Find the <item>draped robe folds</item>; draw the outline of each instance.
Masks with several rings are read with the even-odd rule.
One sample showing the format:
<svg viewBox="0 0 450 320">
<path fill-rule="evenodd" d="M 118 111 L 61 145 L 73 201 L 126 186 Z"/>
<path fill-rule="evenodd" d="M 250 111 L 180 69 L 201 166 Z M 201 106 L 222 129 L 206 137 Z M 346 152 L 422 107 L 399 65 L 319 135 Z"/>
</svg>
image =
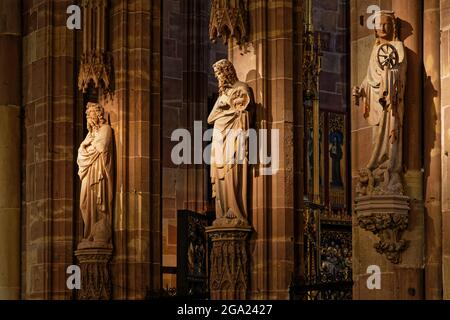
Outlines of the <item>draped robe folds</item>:
<svg viewBox="0 0 450 320">
<path fill-rule="evenodd" d="M 211 175 L 212 189 L 216 204 L 216 220 L 215 224 L 226 224 L 247 225 L 247 183 L 248 167 L 249 163 L 248 158 L 248 150 L 249 110 L 252 98 L 250 89 L 245 83 L 237 82 L 232 88 L 228 89 L 227 93 L 220 96 L 208 118 L 208 124 L 214 124 L 213 139 L 211 149 Z"/>
<path fill-rule="evenodd" d="M 379 49 L 382 44 L 376 44 L 373 49 L 370 59 L 367 75 L 361 86 L 364 111 L 364 116 L 368 121 L 371 126 L 374 126 L 374 145 L 370 160 L 367 165 L 367 169 L 374 173 L 378 171 L 379 176 L 383 171 L 385 188 L 389 188 L 388 184 L 392 182 L 391 179 L 394 175 L 398 176 L 401 172 L 402 168 L 402 133 L 404 110 L 404 93 L 406 77 L 406 67 L 407 63 L 404 47 L 402 41 L 392 41 L 388 43 L 396 48 L 399 58 L 399 63 L 392 68 L 389 67 L 381 68 L 378 62 L 377 55 Z"/>
<path fill-rule="evenodd" d="M 104 124 L 95 132 L 89 133 L 85 139 L 86 147 L 81 146 L 78 151 L 78 155 L 79 177 L 81 181 L 80 207 L 84 224 L 84 237 L 83 242 L 92 242 L 93 245 L 99 245 L 110 246 L 110 239 L 112 210 L 113 188 L 112 134 L 112 130 L 109 125 Z"/>
</svg>

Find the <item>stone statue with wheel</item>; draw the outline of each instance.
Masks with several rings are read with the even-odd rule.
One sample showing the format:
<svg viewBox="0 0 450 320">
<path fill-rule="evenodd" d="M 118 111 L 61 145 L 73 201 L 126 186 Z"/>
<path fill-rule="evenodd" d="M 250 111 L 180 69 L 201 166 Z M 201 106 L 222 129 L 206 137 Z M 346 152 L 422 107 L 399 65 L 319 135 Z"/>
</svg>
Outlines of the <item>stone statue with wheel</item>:
<svg viewBox="0 0 450 320">
<path fill-rule="evenodd" d="M 394 12 L 388 11 L 380 11 L 375 15 L 376 35 L 376 41 L 373 47 L 366 76 L 360 87 L 353 88 L 353 94 L 357 107 L 362 101 L 363 115 L 372 129 L 372 143 L 370 151 L 370 160 L 360 171 L 359 182 L 356 188 L 355 210 L 359 226 L 363 229 L 371 232 L 379 237 L 379 242 L 373 245 L 379 254 L 383 254 L 392 264 L 399 264 L 401 260 L 401 254 L 408 248 L 408 241 L 402 238 L 403 233 L 408 227 L 410 205 L 408 197 L 404 195 L 403 178 L 403 157 L 402 153 L 404 113 L 405 107 L 404 98 L 407 67 L 407 59 L 403 42 L 399 40 Z"/>
<path fill-rule="evenodd" d="M 374 194 L 403 194 L 402 177 L 402 133 L 404 113 L 404 97 L 407 63 L 403 42 L 398 39 L 395 13 L 388 11 L 380 11 L 376 16 L 376 41 L 370 59 L 367 74 L 360 87 L 355 87 L 352 92 L 357 106 L 362 99 L 363 115 L 373 129 L 373 145 L 370 160 L 364 169 L 364 177 L 370 174 L 373 185 L 360 190 L 370 190 Z"/>
</svg>

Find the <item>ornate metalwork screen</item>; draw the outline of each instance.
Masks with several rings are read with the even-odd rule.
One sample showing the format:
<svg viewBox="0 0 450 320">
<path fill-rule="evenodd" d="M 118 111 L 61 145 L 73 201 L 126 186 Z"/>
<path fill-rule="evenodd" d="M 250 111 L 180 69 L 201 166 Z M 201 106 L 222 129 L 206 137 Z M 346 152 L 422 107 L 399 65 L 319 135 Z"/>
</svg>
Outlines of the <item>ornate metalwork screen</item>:
<svg viewBox="0 0 450 320">
<path fill-rule="evenodd" d="M 314 201 L 313 182 L 313 174 L 315 163 L 312 156 L 313 140 L 313 130 L 312 111 L 309 107 L 305 110 L 305 153 L 306 157 L 305 166 L 305 206 L 303 214 L 303 223 L 304 246 L 303 253 L 305 266 L 303 279 L 296 279 L 291 285 L 291 299 L 320 300 L 339 300 L 352 299 L 352 219 L 348 204 L 350 200 L 348 170 L 348 164 L 347 119 L 345 114 L 324 111 L 320 112 L 319 145 L 319 181 L 320 197 L 319 201 Z"/>
<path fill-rule="evenodd" d="M 205 232 L 205 228 L 210 225 L 213 219 L 212 215 L 200 214 L 188 211 L 179 211 L 177 222 L 178 229 L 177 242 L 177 295 L 181 296 L 197 298 L 209 298 L 208 281 L 209 265 L 208 267 L 209 246 L 207 236 Z"/>
</svg>

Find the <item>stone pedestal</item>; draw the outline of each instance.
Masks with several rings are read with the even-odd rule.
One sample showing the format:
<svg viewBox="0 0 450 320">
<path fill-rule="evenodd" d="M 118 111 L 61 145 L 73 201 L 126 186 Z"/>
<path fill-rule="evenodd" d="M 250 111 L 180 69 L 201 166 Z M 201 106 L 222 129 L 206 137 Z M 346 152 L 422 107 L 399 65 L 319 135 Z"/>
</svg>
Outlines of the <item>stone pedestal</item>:
<svg viewBox="0 0 450 320">
<path fill-rule="evenodd" d="M 367 231 L 369 231 L 378 236 L 379 242 L 373 246 L 379 254 L 384 254 L 390 262 L 397 264 L 401 262 L 401 254 L 408 246 L 408 241 L 402 239 L 403 232 L 408 228 L 408 217 L 410 208 L 409 203 L 409 197 L 396 195 L 373 195 L 356 198 L 356 203 L 355 210 L 357 217 L 357 221 L 360 227 Z"/>
<path fill-rule="evenodd" d="M 112 255 L 112 249 L 92 248 L 87 249 L 80 249 L 75 252 L 81 271 L 81 289 L 78 295 L 79 300 L 107 300 L 111 299 L 111 279 L 109 265 Z"/>
<path fill-rule="evenodd" d="M 247 298 L 248 278 L 248 263 L 249 259 L 247 247 L 247 240 L 252 231 L 251 227 L 228 227 L 215 226 L 205 229 L 212 242 L 212 248 L 210 256 L 210 261 L 211 265 L 210 272 L 210 292 L 212 300 L 244 300 Z"/>
</svg>

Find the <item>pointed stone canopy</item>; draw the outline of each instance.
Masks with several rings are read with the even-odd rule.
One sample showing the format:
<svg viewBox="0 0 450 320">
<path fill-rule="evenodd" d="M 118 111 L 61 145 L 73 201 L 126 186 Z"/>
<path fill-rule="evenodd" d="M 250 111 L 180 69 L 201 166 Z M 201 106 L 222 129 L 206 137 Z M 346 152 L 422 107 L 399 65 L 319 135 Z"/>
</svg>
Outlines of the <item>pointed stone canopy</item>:
<svg viewBox="0 0 450 320">
<path fill-rule="evenodd" d="M 78 87 L 81 92 L 86 92 L 91 84 L 95 89 L 102 88 L 106 94 L 111 92 L 111 60 L 110 56 L 106 50 L 106 12 L 108 1 L 104 0 L 82 0 L 83 16 L 83 50 L 81 58 L 80 72 L 78 78 Z"/>
<path fill-rule="evenodd" d="M 209 31 L 211 41 L 216 42 L 218 38 L 223 38 L 224 43 L 227 43 L 229 40 L 234 38 L 240 46 L 246 43 L 248 39 L 248 0 L 213 0 L 211 6 L 211 17 Z"/>
</svg>

